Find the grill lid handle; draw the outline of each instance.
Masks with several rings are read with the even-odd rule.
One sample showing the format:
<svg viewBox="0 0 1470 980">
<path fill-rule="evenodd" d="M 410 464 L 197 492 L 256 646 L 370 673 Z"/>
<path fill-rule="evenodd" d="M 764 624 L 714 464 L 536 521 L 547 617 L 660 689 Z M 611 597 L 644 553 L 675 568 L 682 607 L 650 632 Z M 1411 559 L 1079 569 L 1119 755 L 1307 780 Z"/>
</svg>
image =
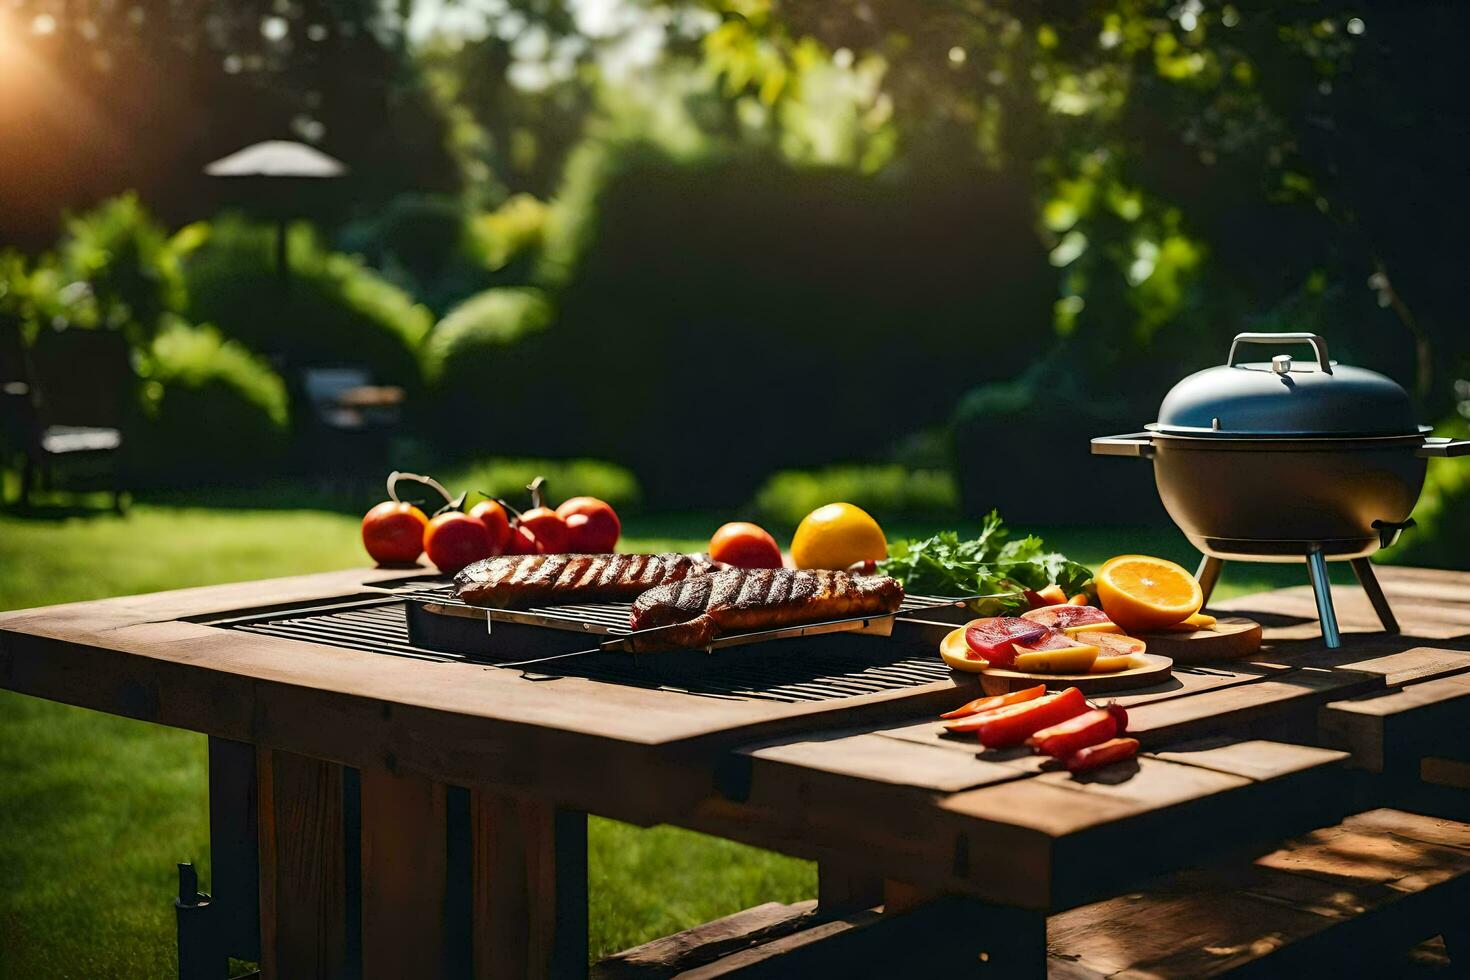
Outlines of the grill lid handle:
<svg viewBox="0 0 1470 980">
<path fill-rule="evenodd" d="M 1435 437 L 1426 437 L 1423 444 L 1417 451 L 1417 456 L 1431 458 L 1450 458 L 1470 455 L 1470 440 Z"/>
<path fill-rule="evenodd" d="M 1096 455 L 1104 455 L 1137 457 L 1150 459 L 1155 455 L 1151 432 L 1145 431 L 1126 434 L 1092 438 L 1091 443 L 1091 454 Z"/>
<path fill-rule="evenodd" d="M 1226 361 L 1226 366 L 1235 366 L 1237 350 L 1242 344 L 1310 344 L 1316 353 L 1319 366 L 1323 373 L 1331 375 L 1333 371 L 1328 352 L 1327 342 L 1321 335 L 1305 332 L 1286 332 L 1278 333 L 1244 332 L 1236 335 L 1233 340 Z"/>
</svg>

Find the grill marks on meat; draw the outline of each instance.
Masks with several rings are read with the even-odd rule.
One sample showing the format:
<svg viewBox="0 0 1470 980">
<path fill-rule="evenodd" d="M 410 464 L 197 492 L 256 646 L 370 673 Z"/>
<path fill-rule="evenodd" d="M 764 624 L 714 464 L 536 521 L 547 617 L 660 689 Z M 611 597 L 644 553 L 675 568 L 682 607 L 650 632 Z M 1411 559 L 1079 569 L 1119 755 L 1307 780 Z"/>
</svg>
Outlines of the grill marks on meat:
<svg viewBox="0 0 1470 980">
<path fill-rule="evenodd" d="M 634 630 L 673 627 L 662 638 L 671 646 L 704 646 L 720 633 L 743 632 L 896 611 L 904 596 L 898 581 L 884 576 L 851 576 L 839 571 L 771 569 L 727 569 L 670 583 L 647 591 L 634 602 L 631 625 Z"/>
<path fill-rule="evenodd" d="M 488 559 L 467 566 L 453 579 L 457 596 L 468 604 L 496 608 L 509 608 L 543 604 L 586 603 L 604 601 L 630 601 L 653 587 L 695 576 L 711 567 L 708 560 L 681 554 L 670 553 L 657 555 L 601 554 L 562 554 L 505 556 Z"/>
</svg>

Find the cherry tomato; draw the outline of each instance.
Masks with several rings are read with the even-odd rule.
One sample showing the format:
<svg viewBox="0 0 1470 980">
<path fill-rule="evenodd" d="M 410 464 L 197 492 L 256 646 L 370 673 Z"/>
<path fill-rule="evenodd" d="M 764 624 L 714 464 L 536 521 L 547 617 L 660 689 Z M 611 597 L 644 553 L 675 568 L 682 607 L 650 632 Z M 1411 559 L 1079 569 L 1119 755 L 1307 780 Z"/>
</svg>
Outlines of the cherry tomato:
<svg viewBox="0 0 1470 980">
<path fill-rule="evenodd" d="M 713 561 L 741 568 L 780 568 L 784 564 L 780 549 L 774 538 L 766 531 L 757 525 L 746 522 L 731 522 L 720 527 L 711 538 L 708 550 Z"/>
<path fill-rule="evenodd" d="M 424 531 L 428 520 L 419 508 L 405 502 L 386 501 L 371 508 L 363 518 L 361 529 L 363 544 L 369 555 L 378 563 L 383 565 L 415 563 L 423 550 Z"/>
<path fill-rule="evenodd" d="M 442 572 L 452 574 L 473 562 L 492 557 L 498 553 L 488 528 L 480 521 L 458 510 L 439 514 L 429 522 L 424 533 L 423 547 L 429 558 Z"/>
<path fill-rule="evenodd" d="M 562 553 L 567 551 L 569 537 L 565 521 L 554 511 L 544 506 L 538 506 L 522 513 L 519 519 L 519 526 L 525 529 L 536 539 L 536 552 L 545 554 Z"/>
<path fill-rule="evenodd" d="M 504 552 L 511 537 L 511 524 L 505 509 L 497 500 L 484 500 L 474 506 L 469 512 L 469 516 L 481 521 L 490 532 L 492 540 L 498 553 Z"/>
<path fill-rule="evenodd" d="M 568 531 L 568 551 L 597 554 L 613 552 L 621 533 L 621 523 L 614 509 L 604 501 L 590 496 L 577 496 L 569 499 L 556 508 L 556 514 L 563 519 Z"/>
<path fill-rule="evenodd" d="M 518 524 L 512 527 L 510 537 L 504 550 L 505 554 L 517 555 L 538 553 L 537 540 L 531 531 Z"/>
</svg>

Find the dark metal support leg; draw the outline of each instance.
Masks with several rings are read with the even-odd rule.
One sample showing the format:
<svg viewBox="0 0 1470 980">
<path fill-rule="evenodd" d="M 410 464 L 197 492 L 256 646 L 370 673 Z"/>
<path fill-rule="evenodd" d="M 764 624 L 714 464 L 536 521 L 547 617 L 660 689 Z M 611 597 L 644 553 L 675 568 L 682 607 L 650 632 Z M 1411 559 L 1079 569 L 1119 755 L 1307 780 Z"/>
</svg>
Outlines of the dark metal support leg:
<svg viewBox="0 0 1470 980">
<path fill-rule="evenodd" d="M 1208 604 L 1221 572 L 1225 560 L 1213 556 L 1205 555 L 1202 559 L 1195 576 L 1201 588 L 1203 594 L 1202 607 Z"/>
<path fill-rule="evenodd" d="M 1389 603 L 1378 581 L 1371 562 L 1367 557 L 1352 560 L 1351 565 L 1360 585 L 1370 601 L 1386 632 L 1393 634 L 1399 633 L 1400 629 Z"/>
<path fill-rule="evenodd" d="M 1307 556 L 1308 572 L 1316 601 L 1324 644 L 1331 649 L 1339 648 L 1341 644 L 1340 636 L 1331 593 L 1326 560 L 1321 551 L 1312 551 Z"/>
</svg>

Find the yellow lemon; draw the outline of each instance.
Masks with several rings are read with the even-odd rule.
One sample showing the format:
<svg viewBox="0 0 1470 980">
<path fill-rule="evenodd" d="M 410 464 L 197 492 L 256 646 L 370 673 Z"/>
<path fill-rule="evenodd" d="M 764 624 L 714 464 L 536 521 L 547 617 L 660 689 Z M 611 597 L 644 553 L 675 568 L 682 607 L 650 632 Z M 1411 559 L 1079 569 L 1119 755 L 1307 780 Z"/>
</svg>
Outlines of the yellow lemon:
<svg viewBox="0 0 1470 980">
<path fill-rule="evenodd" d="M 887 558 L 886 538 L 881 528 L 869 514 L 850 503 L 838 502 L 819 507 L 804 518 L 795 532 L 790 551 L 794 563 L 798 568 L 844 570 L 856 562 Z"/>
</svg>

